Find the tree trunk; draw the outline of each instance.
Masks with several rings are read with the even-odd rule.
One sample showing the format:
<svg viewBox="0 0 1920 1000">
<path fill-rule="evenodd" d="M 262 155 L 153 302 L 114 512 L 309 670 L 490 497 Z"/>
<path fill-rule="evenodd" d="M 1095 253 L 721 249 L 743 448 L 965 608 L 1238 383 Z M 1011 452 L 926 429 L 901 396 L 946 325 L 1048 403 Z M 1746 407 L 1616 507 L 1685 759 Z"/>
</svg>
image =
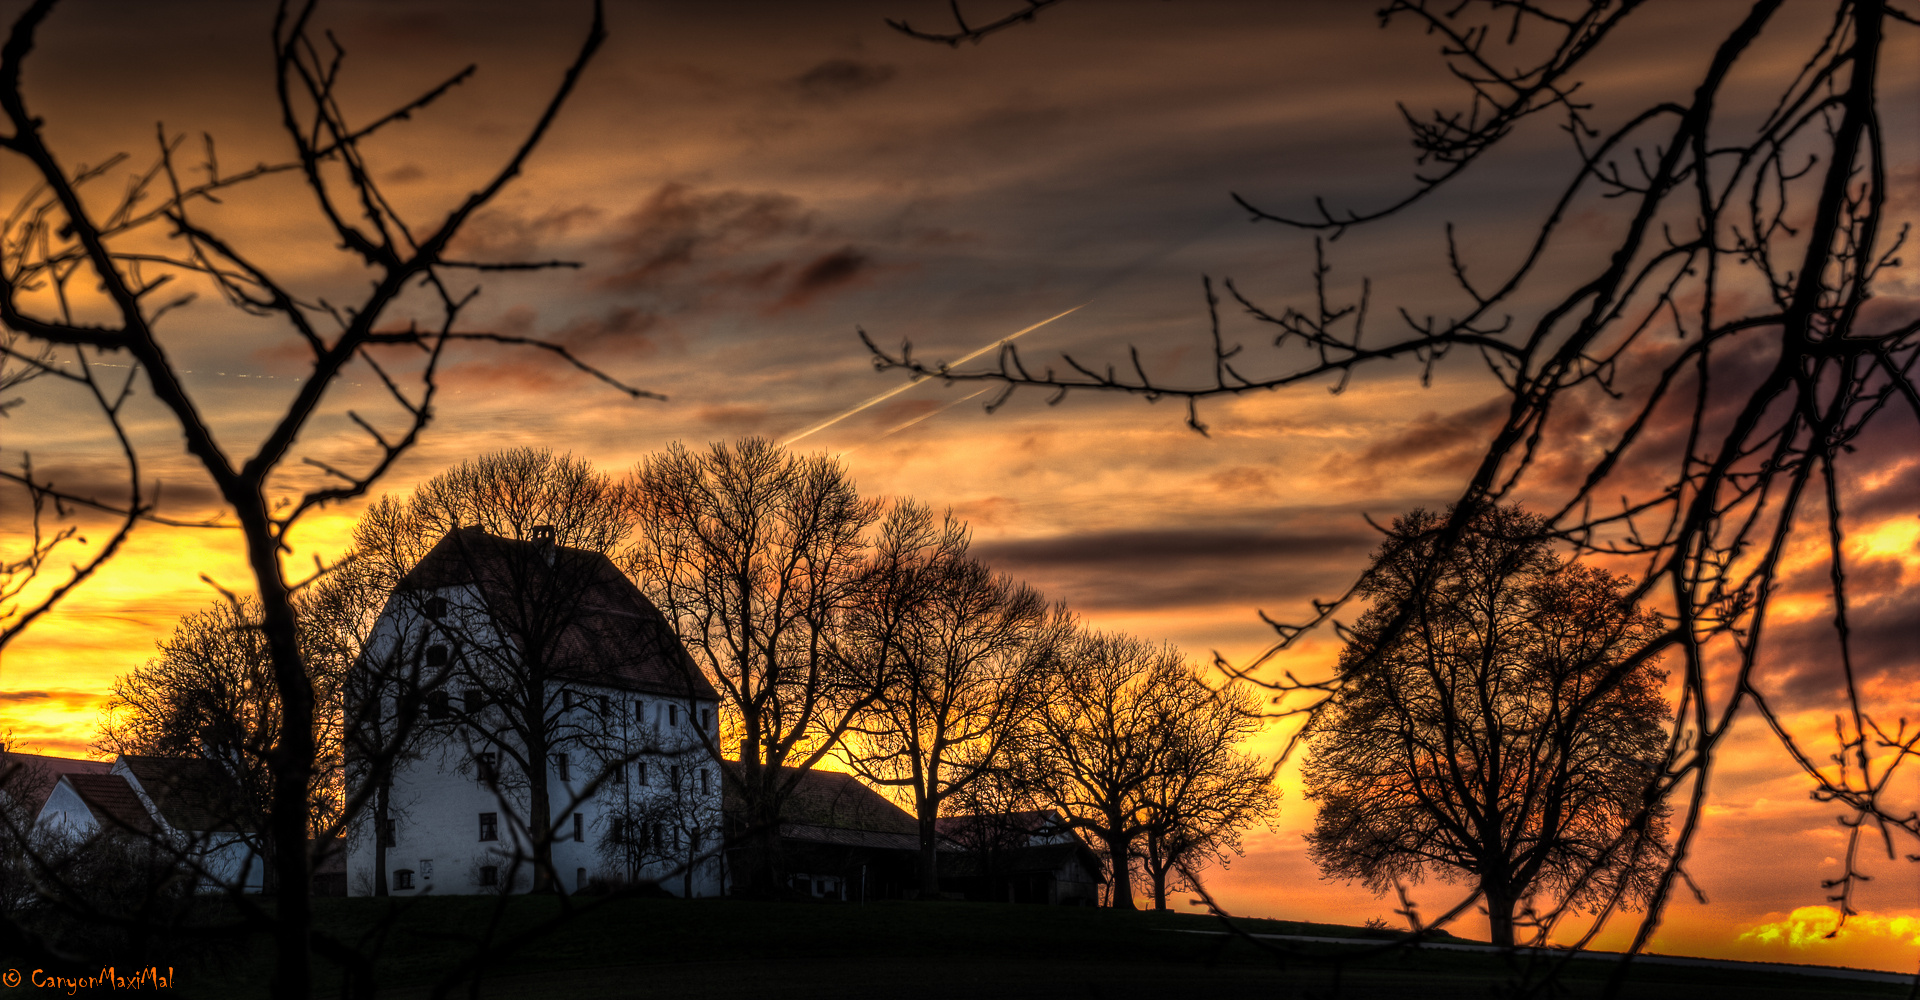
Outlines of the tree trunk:
<svg viewBox="0 0 1920 1000">
<path fill-rule="evenodd" d="M 563 893 L 564 889 L 553 868 L 552 857 L 553 825 L 550 790 L 546 779 L 547 755 L 545 745 L 530 745 L 527 749 L 527 765 L 529 785 L 529 819 L 533 826 L 531 832 L 533 840 L 533 893 Z"/>
<path fill-rule="evenodd" d="M 266 875 L 274 876 L 276 899 L 274 929 L 276 959 L 271 984 L 272 995 L 281 1000 L 296 1000 L 310 995 L 310 861 L 307 850 L 309 793 L 315 755 L 313 729 L 314 695 L 297 642 L 297 627 L 285 588 L 267 589 L 280 581 L 277 549 L 271 542 L 264 509 L 235 502 L 248 535 L 250 563 L 262 591 L 263 632 L 268 641 L 280 711 L 279 741 L 269 755 L 272 790 L 267 839 L 274 849 Z"/>
<path fill-rule="evenodd" d="M 938 899 L 940 894 L 938 873 L 937 830 L 935 808 L 924 808 L 919 819 L 919 882 L 921 899 Z"/>
<path fill-rule="evenodd" d="M 1110 908 L 1132 910 L 1137 909 L 1131 893 L 1130 876 L 1130 859 L 1131 837 L 1119 832 L 1109 833 L 1102 832 L 1102 838 L 1108 846 L 1112 881 Z M 1117 824 L 1113 829 L 1119 831 Z"/>
<path fill-rule="evenodd" d="M 389 886 L 387 876 L 387 853 L 386 832 L 388 828 L 390 804 L 389 799 L 390 783 L 384 781 L 376 787 L 374 818 L 374 868 L 373 895 L 377 897 L 389 896 Z"/>
<path fill-rule="evenodd" d="M 1491 944 L 1503 948 L 1512 948 L 1515 943 L 1513 920 L 1515 901 L 1511 893 L 1483 886 L 1483 895 L 1489 917 Z"/>
</svg>

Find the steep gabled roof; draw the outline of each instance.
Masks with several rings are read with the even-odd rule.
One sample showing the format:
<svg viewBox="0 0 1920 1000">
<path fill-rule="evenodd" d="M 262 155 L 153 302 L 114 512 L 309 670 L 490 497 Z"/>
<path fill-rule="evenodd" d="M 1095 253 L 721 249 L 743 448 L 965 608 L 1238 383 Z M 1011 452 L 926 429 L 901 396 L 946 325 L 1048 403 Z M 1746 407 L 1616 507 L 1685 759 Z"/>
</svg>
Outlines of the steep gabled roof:
<svg viewBox="0 0 1920 1000">
<path fill-rule="evenodd" d="M 542 616 L 555 630 L 550 665 L 556 678 L 644 692 L 717 700 L 717 694 L 688 656 L 662 613 L 602 554 L 579 548 L 496 537 L 474 527 L 450 530 L 401 581 L 400 592 L 430 591 L 450 587 L 475 587 L 491 609 L 521 609 L 523 604 L 543 599 L 557 603 L 560 613 Z M 525 642 L 505 629 L 518 645 Z"/>
<path fill-rule="evenodd" d="M 128 781 L 120 775 L 109 773 L 69 773 L 61 777 L 87 806 L 102 831 L 150 834 L 156 828 L 151 816 Z"/>
<path fill-rule="evenodd" d="M 117 760 L 140 786 L 166 823 L 176 830 L 193 833 L 241 831 L 249 827 L 248 813 L 238 783 L 214 761 L 203 758 L 154 757 L 124 754 Z"/>
<path fill-rule="evenodd" d="M 20 807 L 36 815 L 45 804 L 61 776 L 69 774 L 106 774 L 111 772 L 111 764 L 107 762 L 5 751 L 0 751 L 0 792 L 12 797 Z"/>
</svg>

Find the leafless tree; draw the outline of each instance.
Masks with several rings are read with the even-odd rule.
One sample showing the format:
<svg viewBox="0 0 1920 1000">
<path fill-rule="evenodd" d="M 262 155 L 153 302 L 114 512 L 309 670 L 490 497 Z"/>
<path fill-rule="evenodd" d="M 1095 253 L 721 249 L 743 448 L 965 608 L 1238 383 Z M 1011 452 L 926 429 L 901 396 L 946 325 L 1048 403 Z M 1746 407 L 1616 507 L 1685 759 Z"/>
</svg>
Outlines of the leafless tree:
<svg viewBox="0 0 1920 1000">
<path fill-rule="evenodd" d="M 697 667 L 721 694 L 723 718 L 720 734 L 702 735 L 715 762 L 739 762 L 720 768 L 745 809 L 745 871 L 735 870 L 750 894 L 777 894 L 783 884 L 779 838 L 779 810 L 806 772 L 828 756 L 860 712 L 879 692 L 880 664 L 874 644 L 856 642 L 846 629 L 866 570 L 867 532 L 879 517 L 878 505 L 860 499 L 842 464 L 822 456 L 792 456 L 764 439 L 749 439 L 695 453 L 678 445 L 643 462 L 636 472 L 636 525 L 641 538 L 634 570 L 642 588 L 673 624 Z"/>
<path fill-rule="evenodd" d="M 878 647 L 887 672 L 879 695 L 850 728 L 842 753 L 848 764 L 868 782 L 909 793 L 920 831 L 919 881 L 922 898 L 938 898 L 938 819 L 950 798 L 989 771 L 1005 765 L 1007 752 L 1035 702 L 1058 649 L 1071 632 L 1071 619 L 1063 607 L 1052 607 L 1036 592 L 967 557 L 967 530 L 949 514 L 939 525 L 925 506 L 905 502 L 890 513 L 882 532 L 865 590 L 853 614 L 856 632 Z"/>
<path fill-rule="evenodd" d="M 36 0 L 18 16 L 0 49 L 0 147 L 10 172 L 35 182 L 25 199 L 7 214 L 0 238 L 0 321 L 11 335 L 0 347 L 9 361 L 88 395 L 125 461 L 127 492 L 110 506 L 120 525 L 74 572 L 10 613 L 0 644 L 10 640 L 108 559 L 153 503 L 123 409 L 138 381 L 168 416 L 228 509 L 243 544 L 269 657 L 282 735 L 269 760 L 273 789 L 268 825 L 280 894 L 272 911 L 254 908 L 252 916 L 275 937 L 274 994 L 285 998 L 308 995 L 312 948 L 343 956 L 346 947 L 313 932 L 308 895 L 309 798 L 315 761 L 314 700 L 291 596 L 300 583 L 283 564 L 288 532 L 313 508 L 362 495 L 417 439 L 433 412 L 438 366 L 447 347 L 460 341 L 535 342 L 460 328 L 461 316 L 476 290 L 457 276 L 464 271 L 550 266 L 539 263 L 462 261 L 447 250 L 469 220 L 520 174 L 604 37 L 599 13 L 541 113 L 488 179 L 432 221 L 407 220 L 384 195 L 366 141 L 426 108 L 473 73 L 471 67 L 386 114 L 362 115 L 351 109 L 340 84 L 346 51 L 317 24 L 313 2 L 284 2 L 275 19 L 272 41 L 276 91 L 291 159 L 236 172 L 223 172 L 209 140 L 203 162 L 189 165 L 180 137 L 161 129 L 152 166 L 131 171 L 117 196 L 98 191 L 124 160 L 70 168 L 49 144 L 23 84 L 23 67 L 56 3 Z M 168 351 L 162 329 L 197 287 L 247 314 L 278 323 L 309 358 L 309 370 L 263 436 L 242 453 L 220 440 Z M 325 302 L 278 278 L 273 248 L 245 247 L 200 224 L 198 211 L 212 200 L 237 197 L 248 182 L 276 173 L 300 179 L 338 246 L 370 276 L 356 302 Z M 393 415 L 350 415 L 372 439 L 353 471 L 309 458 L 340 481 L 283 499 L 274 483 L 344 371 L 361 366 L 390 393 Z M 127 361 L 125 381 L 101 382 L 95 362 L 105 356 Z M 40 497 L 57 491 L 28 474 L 4 474 Z M 380 348 L 404 352 L 412 361 L 375 357 Z M 430 318 L 396 327 L 394 315 Z"/>
<path fill-rule="evenodd" d="M 269 651 L 260 628 L 260 607 L 255 600 L 220 601 L 182 617 L 171 636 L 159 642 L 157 657 L 117 679 L 94 748 L 102 753 L 209 759 L 234 780 L 243 815 L 230 817 L 249 844 L 270 865 L 276 845 L 262 836 L 274 801 L 270 763 L 283 738 Z M 303 654 L 315 699 L 311 737 L 315 755 L 307 797 L 309 837 L 324 838 L 339 822 L 341 811 L 341 699 L 352 658 L 301 614 L 300 630 Z M 294 601 L 301 612 L 311 596 L 303 594 Z"/>
<path fill-rule="evenodd" d="M 1180 771 L 1205 772 L 1188 754 L 1201 755 L 1206 743 L 1228 750 L 1259 727 L 1256 719 L 1230 710 L 1244 699 L 1228 691 L 1228 711 L 1221 711 L 1216 695 L 1174 649 L 1122 634 L 1083 632 L 1062 652 L 1019 739 L 1012 770 L 1015 780 L 1034 797 L 1059 813 L 1071 828 L 1092 834 L 1103 845 L 1110 868 L 1111 906 L 1133 910 L 1132 862 L 1155 823 L 1156 792 L 1163 806 L 1197 815 L 1199 804 L 1174 798 Z M 1164 811 L 1159 818 L 1164 829 L 1173 826 Z M 1200 791 L 1196 781 L 1186 791 Z"/>
<path fill-rule="evenodd" d="M 1621 598 L 1627 581 L 1552 555 L 1543 539 L 1540 521 L 1514 506 L 1484 507 L 1452 550 L 1440 557 L 1435 542 L 1448 516 L 1422 510 L 1398 519 L 1377 557 L 1364 594 L 1376 603 L 1354 628 L 1341 662 L 1342 688 L 1311 727 L 1304 771 L 1308 794 L 1321 804 L 1309 842 L 1313 859 L 1330 875 L 1360 880 L 1378 893 L 1428 874 L 1472 883 L 1484 900 L 1496 945 L 1515 944 L 1515 907 L 1540 892 L 1560 898 L 1552 913 L 1578 901 L 1605 908 L 1645 903 L 1665 862 L 1666 807 L 1658 796 L 1656 778 L 1669 750 L 1662 670 L 1638 653 L 1663 627 L 1659 617 Z M 1411 623 L 1389 633 L 1392 618 L 1410 609 Z"/>
<path fill-rule="evenodd" d="M 1279 793 L 1274 784 L 1275 767 L 1244 751 L 1244 744 L 1262 729 L 1258 701 L 1246 685 L 1236 683 L 1215 691 L 1191 690 L 1189 704 L 1173 718 L 1165 737 L 1172 743 L 1144 793 L 1146 820 L 1138 856 L 1146 888 L 1157 910 L 1166 910 L 1169 890 L 1198 889 L 1198 874 L 1214 864 L 1224 866 L 1240 854 L 1240 833 L 1251 826 L 1272 821 L 1279 809 Z"/>
<path fill-rule="evenodd" d="M 1238 199 L 1254 219 L 1349 240 L 1413 205 L 1436 200 L 1494 149 L 1557 118 L 1577 161 L 1512 262 L 1490 272 L 1450 238 L 1444 269 L 1459 292 L 1454 313 L 1401 312 L 1397 332 L 1366 331 L 1367 286 L 1351 299 L 1329 289 L 1323 262 L 1306 305 L 1275 310 L 1224 284 L 1235 304 L 1271 335 L 1276 352 L 1264 362 L 1224 333 L 1210 279 L 1212 377 L 1180 384 L 1150 375 L 1141 364 L 1035 366 L 1009 344 L 987 368 L 956 370 L 868 344 L 877 364 L 922 375 L 1069 391 L 1110 391 L 1186 401 L 1189 425 L 1204 432 L 1200 401 L 1329 380 L 1341 387 L 1360 366 L 1411 362 L 1425 377 L 1455 349 L 1478 356 L 1506 393 L 1507 407 L 1435 543 L 1451 550 L 1480 504 L 1525 494 L 1545 515 L 1550 536 L 1575 551 L 1639 564 L 1629 601 L 1653 600 L 1668 622 L 1636 655 L 1674 654 L 1681 681 L 1673 756 L 1659 772 L 1659 794 L 1684 796 L 1673 852 L 1629 951 L 1639 953 L 1654 931 L 1699 827 L 1717 752 L 1738 716 L 1757 712 L 1821 800 L 1838 804 L 1851 839 L 1831 899 L 1850 914 L 1861 838 L 1875 832 L 1892 859 L 1897 835 L 1920 836 L 1920 816 L 1888 800 L 1900 769 L 1920 751 L 1920 731 L 1876 717 L 1862 689 L 1845 539 L 1871 515 L 1848 506 L 1860 478 L 1913 456 L 1920 413 L 1920 322 L 1908 301 L 1877 294 L 1908 235 L 1913 201 L 1889 167 L 1887 51 L 1920 24 L 1920 12 L 1897 0 L 1831 0 L 1813 32 L 1787 24 L 1782 0 L 1755 0 L 1720 30 L 1702 29 L 1694 86 L 1676 98 L 1595 112 L 1607 95 L 1581 78 L 1645 4 L 1610 0 L 1539 2 L 1392 0 L 1381 12 L 1386 26 L 1409 23 L 1431 34 L 1464 95 L 1455 107 L 1405 116 L 1421 164 L 1407 193 L 1377 206 L 1282 212 Z M 1782 559 L 1800 543 L 1815 552 L 1834 611 L 1825 653 L 1842 691 L 1830 768 L 1770 706 L 1773 599 L 1789 585 Z M 1260 676 L 1298 712 L 1322 705 L 1335 683 L 1296 679 L 1281 663 L 1303 634 L 1331 620 L 1357 588 L 1293 622 L 1276 622 L 1276 645 L 1233 672 Z M 1613 225 L 1603 252 L 1578 252 L 1570 220 L 1590 209 Z M 1400 612 L 1384 622 L 1383 637 L 1406 628 L 1413 616 Z M 1761 38 L 1798 53 L 1755 55 Z M 1706 669 L 1724 656 L 1731 671 Z"/>
</svg>

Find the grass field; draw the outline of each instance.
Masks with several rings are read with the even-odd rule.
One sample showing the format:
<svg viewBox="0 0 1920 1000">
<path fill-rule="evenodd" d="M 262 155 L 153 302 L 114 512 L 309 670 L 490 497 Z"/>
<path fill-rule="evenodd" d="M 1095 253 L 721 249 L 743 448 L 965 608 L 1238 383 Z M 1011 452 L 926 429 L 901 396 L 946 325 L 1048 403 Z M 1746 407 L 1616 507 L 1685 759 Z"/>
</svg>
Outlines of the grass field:
<svg viewBox="0 0 1920 1000">
<path fill-rule="evenodd" d="M 1218 922 L 1202 916 L 965 903 L 882 903 L 858 905 L 645 899 L 585 900 L 581 912 L 549 932 L 529 934 L 564 905 L 554 898 L 513 897 L 484 947 L 479 934 L 493 916 L 493 898 L 449 897 L 406 900 L 390 912 L 388 900 L 316 899 L 318 924 L 336 937 L 380 944 L 373 974 L 381 996 L 428 997 L 442 981 L 455 982 L 449 996 L 468 996 L 469 982 L 448 975 L 478 953 L 482 996 L 505 998 L 669 997 L 674 998 L 1001 998 L 1412 998 L 1503 997 L 1541 976 L 1544 961 L 1434 950 L 1374 952 L 1358 929 L 1277 921 L 1245 921 L 1251 932 L 1353 937 L 1355 945 L 1295 945 L 1283 956 L 1234 937 L 1185 931 L 1218 931 Z M 1904 986 L 1787 975 L 1638 965 L 1625 995 L 1639 999 L 1905 997 Z M 210 964 L 179 970 L 179 996 L 217 998 L 264 996 L 270 957 L 264 941 Z M 1545 996 L 1597 997 L 1610 965 L 1584 960 L 1570 964 Z M 339 969 L 321 961 L 316 983 L 324 997 L 340 995 Z"/>
</svg>

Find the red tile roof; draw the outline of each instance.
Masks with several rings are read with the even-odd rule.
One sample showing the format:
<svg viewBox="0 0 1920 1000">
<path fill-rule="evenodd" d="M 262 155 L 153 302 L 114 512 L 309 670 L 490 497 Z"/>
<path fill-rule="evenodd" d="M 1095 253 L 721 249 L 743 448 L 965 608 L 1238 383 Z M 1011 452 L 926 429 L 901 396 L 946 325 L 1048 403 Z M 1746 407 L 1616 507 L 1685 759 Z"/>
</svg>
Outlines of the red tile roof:
<svg viewBox="0 0 1920 1000">
<path fill-rule="evenodd" d="M 125 754 L 119 758 L 169 826 L 184 832 L 235 832 L 252 826 L 244 798 L 236 781 L 215 762 L 204 758 L 174 758 Z"/>
<path fill-rule="evenodd" d="M 452 530 L 401 580 L 401 592 L 417 592 L 460 586 L 475 586 L 502 629 L 523 651 L 530 637 L 553 645 L 551 664 L 556 677 L 635 691 L 718 700 L 716 692 L 690 659 L 663 615 L 603 554 L 578 548 L 501 538 L 471 527 Z"/>
<path fill-rule="evenodd" d="M 128 781 L 119 774 L 70 773 L 62 776 L 84 802 L 103 831 L 124 833 L 149 834 L 156 828 L 151 817 Z"/>
<path fill-rule="evenodd" d="M 68 774 L 106 774 L 111 772 L 111 764 L 107 762 L 5 751 L 0 751 L 0 789 L 36 815 L 52 792 L 60 776 Z"/>
</svg>

